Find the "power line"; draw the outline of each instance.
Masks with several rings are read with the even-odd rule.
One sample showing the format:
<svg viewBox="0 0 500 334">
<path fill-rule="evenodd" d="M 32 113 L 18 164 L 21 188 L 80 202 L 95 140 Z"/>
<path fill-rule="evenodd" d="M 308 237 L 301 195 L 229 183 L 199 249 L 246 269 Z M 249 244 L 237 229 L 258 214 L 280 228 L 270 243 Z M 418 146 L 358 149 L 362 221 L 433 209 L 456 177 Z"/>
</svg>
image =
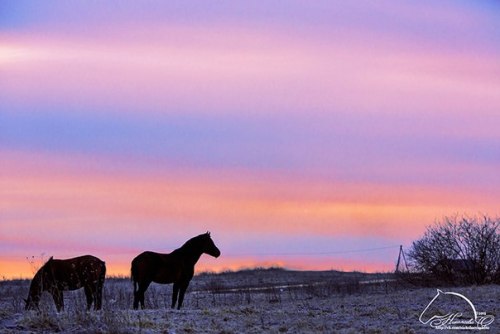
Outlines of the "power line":
<svg viewBox="0 0 500 334">
<path fill-rule="evenodd" d="M 239 252 L 234 253 L 224 254 L 224 256 L 305 256 L 322 255 L 343 254 L 354 253 L 367 252 L 378 251 L 382 250 L 399 248 L 399 245 L 392 245 L 390 246 L 386 246 L 382 247 L 361 249 L 357 249 L 338 251 L 309 252 L 278 252 L 280 253 L 275 252 L 271 253 L 272 252 L 264 253 L 237 253 Z"/>
</svg>

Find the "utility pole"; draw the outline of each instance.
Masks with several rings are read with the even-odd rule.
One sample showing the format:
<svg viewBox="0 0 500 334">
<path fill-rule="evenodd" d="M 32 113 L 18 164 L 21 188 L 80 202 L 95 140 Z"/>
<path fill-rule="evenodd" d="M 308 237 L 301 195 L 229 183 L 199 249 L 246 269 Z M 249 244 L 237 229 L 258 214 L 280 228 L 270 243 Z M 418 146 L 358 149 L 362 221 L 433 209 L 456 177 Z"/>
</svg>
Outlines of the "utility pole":
<svg viewBox="0 0 500 334">
<path fill-rule="evenodd" d="M 407 263 L 403 249 L 403 247 L 404 246 L 400 245 L 400 248 L 395 272 L 397 273 L 400 272 L 399 266 L 400 267 L 401 259 L 402 257 L 406 270 L 407 271 L 408 271 L 408 267 Z"/>
</svg>

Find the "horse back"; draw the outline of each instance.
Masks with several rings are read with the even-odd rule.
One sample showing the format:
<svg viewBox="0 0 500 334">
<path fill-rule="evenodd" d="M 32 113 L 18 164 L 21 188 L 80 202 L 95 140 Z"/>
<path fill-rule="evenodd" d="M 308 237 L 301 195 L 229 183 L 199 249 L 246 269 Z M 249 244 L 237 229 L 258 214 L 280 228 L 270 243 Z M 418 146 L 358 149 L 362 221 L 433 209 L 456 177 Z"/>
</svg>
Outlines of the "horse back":
<svg viewBox="0 0 500 334">
<path fill-rule="evenodd" d="M 96 257 L 89 255 L 63 260 L 53 260 L 52 267 L 53 276 L 56 282 L 55 283 L 65 290 L 74 290 L 89 285 L 99 283 L 103 283 L 106 270 L 105 263 Z"/>
<path fill-rule="evenodd" d="M 165 284 L 177 282 L 184 276 L 185 268 L 184 264 L 179 257 L 172 253 L 168 254 L 157 253 L 149 251 L 145 251 L 133 259 L 131 272 L 132 278 L 135 282 L 140 282 L 147 281 Z"/>
</svg>

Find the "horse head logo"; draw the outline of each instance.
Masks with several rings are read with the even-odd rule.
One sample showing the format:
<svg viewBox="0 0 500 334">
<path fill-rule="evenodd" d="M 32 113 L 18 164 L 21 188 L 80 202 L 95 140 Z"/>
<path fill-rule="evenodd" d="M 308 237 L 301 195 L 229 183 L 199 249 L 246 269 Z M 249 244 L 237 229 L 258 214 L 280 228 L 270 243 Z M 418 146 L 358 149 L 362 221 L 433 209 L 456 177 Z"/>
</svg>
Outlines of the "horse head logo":
<svg viewBox="0 0 500 334">
<path fill-rule="evenodd" d="M 454 292 L 447 292 L 437 289 L 437 293 L 419 316 L 419 320 L 422 324 L 426 324 L 437 329 L 446 329 L 454 326 L 458 326 L 471 329 L 476 328 L 488 328 L 488 325 L 492 323 L 495 318 L 491 315 L 487 315 L 483 312 L 478 312 L 473 304 L 468 298 L 461 294 Z"/>
</svg>

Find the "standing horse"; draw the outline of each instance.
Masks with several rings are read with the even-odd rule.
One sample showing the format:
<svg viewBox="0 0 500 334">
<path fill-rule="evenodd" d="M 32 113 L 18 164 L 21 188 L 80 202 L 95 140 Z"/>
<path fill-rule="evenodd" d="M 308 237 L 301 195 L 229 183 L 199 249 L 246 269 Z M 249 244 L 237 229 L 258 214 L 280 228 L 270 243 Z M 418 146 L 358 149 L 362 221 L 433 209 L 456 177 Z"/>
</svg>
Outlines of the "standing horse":
<svg viewBox="0 0 500 334">
<path fill-rule="evenodd" d="M 95 310 L 100 310 L 102 305 L 102 290 L 105 278 L 106 268 L 105 263 L 96 257 L 88 255 L 78 257 L 64 260 L 50 258 L 37 272 L 31 282 L 28 298 L 24 301 L 26 302 L 25 309 L 28 310 L 37 308 L 43 291 L 49 292 L 52 296 L 58 312 L 64 309 L 63 291 L 79 289 L 83 287 L 85 292 L 87 303 L 87 310 L 89 310 L 93 302 Z"/>
<path fill-rule="evenodd" d="M 139 303 L 144 310 L 144 294 L 151 282 L 163 284 L 173 283 L 173 291 L 171 308 L 174 308 L 179 294 L 178 309 L 181 308 L 186 290 L 194 274 L 194 267 L 197 262 L 203 253 L 210 255 L 217 258 L 221 253 L 212 240 L 209 231 L 189 240 L 181 247 L 168 254 L 162 254 L 149 251 L 144 252 L 133 259 L 131 267 L 131 275 L 134 282 L 134 309 L 138 309 Z"/>
</svg>

